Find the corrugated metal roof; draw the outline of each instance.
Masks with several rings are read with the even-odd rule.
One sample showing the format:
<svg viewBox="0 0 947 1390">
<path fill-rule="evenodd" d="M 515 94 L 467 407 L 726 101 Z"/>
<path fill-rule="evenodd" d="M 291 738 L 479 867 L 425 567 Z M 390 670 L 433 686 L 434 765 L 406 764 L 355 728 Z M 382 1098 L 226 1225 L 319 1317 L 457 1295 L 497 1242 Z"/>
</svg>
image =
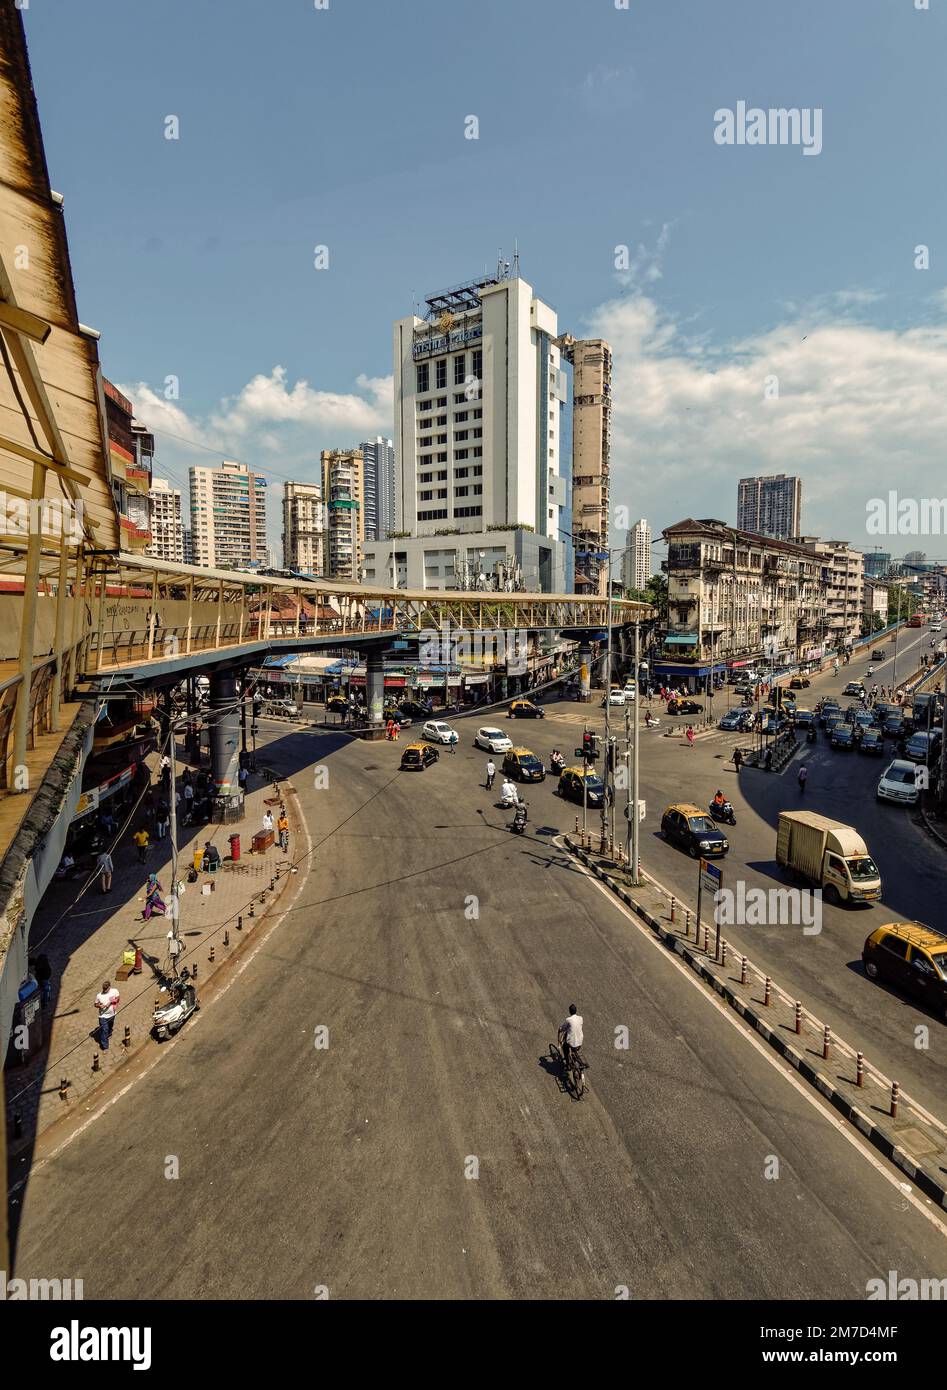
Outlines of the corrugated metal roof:
<svg viewBox="0 0 947 1390">
<path fill-rule="evenodd" d="M 98 548 L 118 549 L 120 531 L 109 478 L 97 350 L 94 338 L 80 331 L 62 209 L 52 198 L 20 12 L 12 0 L 0 1 L 0 298 L 50 323 L 51 331 L 44 344 L 22 340 L 33 358 L 71 466 L 89 478 L 68 490 L 82 497 L 87 517 L 96 524 L 95 539 Z M 18 369 L 12 375 L 0 361 L 0 434 L 24 447 L 49 454 L 52 448 Z M 30 493 L 33 463 L 0 445 L 0 489 Z M 62 480 L 47 476 L 47 497 L 65 496 Z"/>
</svg>

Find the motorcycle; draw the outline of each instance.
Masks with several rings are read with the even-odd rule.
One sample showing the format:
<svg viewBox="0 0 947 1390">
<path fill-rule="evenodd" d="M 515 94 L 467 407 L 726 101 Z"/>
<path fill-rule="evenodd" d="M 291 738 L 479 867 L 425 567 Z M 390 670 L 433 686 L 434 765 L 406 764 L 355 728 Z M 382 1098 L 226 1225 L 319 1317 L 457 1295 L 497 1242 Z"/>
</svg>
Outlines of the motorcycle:
<svg viewBox="0 0 947 1390">
<path fill-rule="evenodd" d="M 191 979 L 190 973 L 185 966 L 180 977 L 171 984 L 170 991 L 171 998 L 168 1003 L 159 1005 L 154 1009 L 152 1031 L 158 1041 L 162 1041 L 177 1032 L 192 1014 L 201 1008 L 197 996 L 196 986 Z"/>
<path fill-rule="evenodd" d="M 712 801 L 709 806 L 710 815 L 715 820 L 734 826 L 736 825 L 735 814 L 731 803 L 727 800 L 721 805 Z"/>
<path fill-rule="evenodd" d="M 806 738 L 808 743 L 815 743 L 817 740 L 817 732 L 815 726 L 810 726 L 807 732 Z"/>
<path fill-rule="evenodd" d="M 517 808 L 522 804 L 518 797 L 514 798 L 506 797 L 502 797 L 497 804 L 499 809 L 507 810 Z"/>
<path fill-rule="evenodd" d="M 510 828 L 513 834 L 524 834 L 527 821 L 527 809 L 526 804 L 521 802 L 517 807 Z"/>
<path fill-rule="evenodd" d="M 564 760 L 561 754 L 555 754 L 550 757 L 550 770 L 553 775 L 560 776 L 565 766 Z"/>
</svg>

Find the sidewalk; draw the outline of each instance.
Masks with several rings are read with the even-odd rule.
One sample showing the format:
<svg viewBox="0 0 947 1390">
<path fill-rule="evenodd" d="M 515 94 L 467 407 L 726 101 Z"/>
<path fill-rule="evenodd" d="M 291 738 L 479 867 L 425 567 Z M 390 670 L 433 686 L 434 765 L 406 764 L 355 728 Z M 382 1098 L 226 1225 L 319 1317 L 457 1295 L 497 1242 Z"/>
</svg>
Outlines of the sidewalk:
<svg viewBox="0 0 947 1390">
<path fill-rule="evenodd" d="M 584 849 L 579 835 L 564 836 L 565 846 L 663 939 L 722 998 L 795 1068 L 800 1077 L 818 1089 L 864 1136 L 939 1205 L 947 1208 L 947 1126 L 900 1090 L 893 1108 L 893 1081 L 870 1064 L 870 1058 L 862 1058 L 862 1084 L 858 1082 L 858 1054 L 831 1029 L 827 1050 L 825 1026 L 778 986 L 745 957 L 734 953 L 721 936 L 720 959 L 715 958 L 715 925 L 703 918 L 699 931 L 694 911 L 676 899 L 670 899 L 649 879 L 634 888 L 627 869 L 597 852 L 598 836 L 587 836 Z"/>
<path fill-rule="evenodd" d="M 172 923 L 162 914 L 143 921 L 145 880 L 156 871 L 165 904 L 171 897 L 170 836 L 157 842 L 153 826 L 145 863 L 141 864 L 130 835 L 149 820 L 141 804 L 122 839 L 111 852 L 115 867 L 111 892 L 103 894 L 98 879 L 78 898 L 87 877 L 54 881 L 36 911 L 30 931 L 30 955 L 46 952 L 53 969 L 51 998 L 43 1013 L 45 1042 L 28 1064 L 6 1070 L 7 1138 L 14 1181 L 37 1137 L 53 1123 L 84 1105 L 92 1094 L 146 1048 L 161 1047 L 150 1035 L 153 1008 L 160 995 L 161 976 L 171 969 L 167 935 Z M 198 994 L 263 921 L 294 875 L 293 861 L 306 852 L 300 816 L 291 781 L 274 785 L 261 773 L 251 776 L 243 820 L 235 825 L 202 824 L 178 829 L 178 881 L 186 884 L 180 900 L 179 932 L 185 947 L 178 964 L 197 972 Z M 289 852 L 284 855 L 276 842 L 261 855 L 249 852 L 267 808 L 277 817 L 281 798 L 290 822 Z M 108 1051 L 98 1045 L 98 1015 L 93 1002 L 106 978 L 120 990 L 121 1002 Z M 216 874 L 201 873 L 196 883 L 186 882 L 194 851 L 209 839 L 218 847 L 222 862 Z M 143 972 L 119 979 L 124 950 L 141 947 Z M 230 860 L 229 834 L 240 834 L 242 855 L 236 864 Z M 179 759 L 177 777 L 187 765 Z"/>
</svg>

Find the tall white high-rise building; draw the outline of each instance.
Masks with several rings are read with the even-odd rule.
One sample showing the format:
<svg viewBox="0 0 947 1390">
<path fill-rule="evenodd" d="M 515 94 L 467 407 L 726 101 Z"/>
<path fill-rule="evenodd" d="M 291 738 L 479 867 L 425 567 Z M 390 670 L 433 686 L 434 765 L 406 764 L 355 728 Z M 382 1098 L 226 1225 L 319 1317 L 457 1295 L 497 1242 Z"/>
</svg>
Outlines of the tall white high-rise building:
<svg viewBox="0 0 947 1390">
<path fill-rule="evenodd" d="M 144 553 L 166 560 L 183 563 L 187 558 L 185 551 L 185 533 L 180 489 L 171 487 L 167 479 L 153 478 L 148 493 L 150 512 L 150 526 L 151 540 Z"/>
<path fill-rule="evenodd" d="M 318 483 L 288 481 L 283 485 L 283 567 L 294 571 L 318 576 L 324 573 L 324 512 L 321 487 Z"/>
<path fill-rule="evenodd" d="M 241 463 L 225 461 L 218 467 L 193 466 L 189 469 L 192 558 L 194 564 L 209 567 L 267 567 L 269 558 L 266 534 L 265 478 Z"/>
<path fill-rule="evenodd" d="M 497 274 L 428 296 L 426 317 L 408 316 L 394 324 L 395 510 L 395 542 L 366 540 L 364 548 L 365 579 L 372 584 L 397 583 L 412 588 L 514 587 L 527 590 L 562 591 L 565 584 L 565 544 L 561 532 L 569 460 L 561 460 L 561 409 L 565 394 L 556 314 L 509 265 L 500 265 Z"/>
<path fill-rule="evenodd" d="M 364 530 L 366 540 L 383 540 L 389 531 L 395 529 L 395 452 L 392 440 L 378 436 L 372 441 L 361 442 L 359 448 L 363 458 Z"/>
<path fill-rule="evenodd" d="M 644 590 L 652 574 L 651 557 L 652 531 L 646 519 L 639 519 L 627 534 L 626 539 L 627 548 L 622 561 L 622 582 L 625 589 Z"/>
</svg>

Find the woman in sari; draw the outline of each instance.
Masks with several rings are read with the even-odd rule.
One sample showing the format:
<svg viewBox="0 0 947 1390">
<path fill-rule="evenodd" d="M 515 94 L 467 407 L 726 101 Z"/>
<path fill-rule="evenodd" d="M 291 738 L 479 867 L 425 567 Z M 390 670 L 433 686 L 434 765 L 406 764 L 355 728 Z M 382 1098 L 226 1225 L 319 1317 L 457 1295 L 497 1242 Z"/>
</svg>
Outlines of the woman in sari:
<svg viewBox="0 0 947 1390">
<path fill-rule="evenodd" d="M 148 877 L 145 892 L 145 907 L 143 913 L 143 920 L 149 920 L 152 914 L 156 912 L 165 915 L 165 904 L 161 896 L 162 890 L 156 874 L 152 872 Z"/>
</svg>

